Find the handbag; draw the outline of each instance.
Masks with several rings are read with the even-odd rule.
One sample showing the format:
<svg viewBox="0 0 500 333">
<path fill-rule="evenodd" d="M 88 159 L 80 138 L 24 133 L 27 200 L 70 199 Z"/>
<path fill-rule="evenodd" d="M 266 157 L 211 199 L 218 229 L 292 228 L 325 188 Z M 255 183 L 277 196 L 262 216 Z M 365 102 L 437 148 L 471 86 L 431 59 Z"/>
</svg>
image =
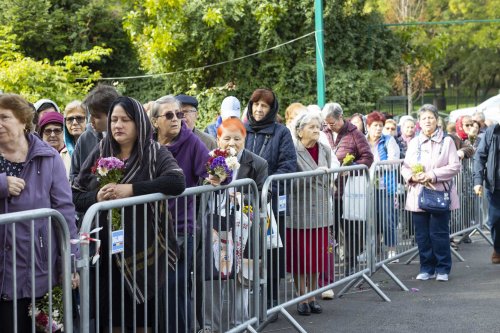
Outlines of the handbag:
<svg viewBox="0 0 500 333">
<path fill-rule="evenodd" d="M 446 188 L 446 182 L 444 185 L 445 189 L 444 191 L 434 190 L 427 187 L 423 186 L 419 194 L 418 199 L 419 208 L 427 212 L 432 214 L 437 213 L 437 214 L 445 212 L 449 210 L 451 200 L 450 197 L 449 189 Z"/>
</svg>

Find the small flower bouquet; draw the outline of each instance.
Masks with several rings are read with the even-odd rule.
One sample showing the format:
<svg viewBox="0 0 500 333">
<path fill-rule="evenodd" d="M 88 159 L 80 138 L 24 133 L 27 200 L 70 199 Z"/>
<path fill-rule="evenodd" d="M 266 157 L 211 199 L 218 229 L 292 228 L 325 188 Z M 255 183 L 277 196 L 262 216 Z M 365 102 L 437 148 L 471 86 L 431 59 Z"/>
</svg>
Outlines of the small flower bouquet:
<svg viewBox="0 0 500 333">
<path fill-rule="evenodd" d="M 207 173 L 220 179 L 222 185 L 229 184 L 232 180 L 233 171 L 240 167 L 237 159 L 236 152 L 233 148 L 225 149 L 218 149 L 220 148 L 212 150 L 209 154 L 210 156 L 206 164 Z"/>
<path fill-rule="evenodd" d="M 342 162 L 342 166 L 347 166 L 352 165 L 355 159 L 355 156 L 349 153 L 347 153 L 344 158 Z"/>
<path fill-rule="evenodd" d="M 92 167 L 91 172 L 97 175 L 99 184 L 99 188 L 101 188 L 108 184 L 113 183 L 119 183 L 122 178 L 124 174 L 125 168 L 125 163 L 119 159 L 115 157 L 106 157 L 104 158 L 99 158 L 96 162 L 96 164 Z M 120 213 L 118 209 L 112 209 L 112 230 L 116 230 L 120 229 L 121 225 L 121 220 Z"/>
<path fill-rule="evenodd" d="M 44 297 L 39 300 L 35 302 L 35 326 L 37 332 L 44 333 L 63 332 L 64 328 L 63 324 L 64 320 L 63 314 L 62 287 L 60 286 L 55 286 L 52 291 L 52 323 L 49 323 L 49 294 L 47 293 Z M 29 310 L 29 316 L 32 317 L 33 315 L 32 305 L 30 305 Z"/>
<path fill-rule="evenodd" d="M 411 167 L 413 175 L 417 175 L 425 172 L 425 169 L 423 165 L 419 163 L 418 163 L 416 164 L 415 164 Z M 429 182 L 427 182 L 423 184 L 423 185 L 433 189 L 435 190 L 435 187 Z"/>
<path fill-rule="evenodd" d="M 246 205 L 244 206 L 243 207 L 242 212 L 248 216 L 251 222 L 252 221 L 253 221 L 254 216 L 253 211 L 253 207 L 250 205 Z"/>
</svg>

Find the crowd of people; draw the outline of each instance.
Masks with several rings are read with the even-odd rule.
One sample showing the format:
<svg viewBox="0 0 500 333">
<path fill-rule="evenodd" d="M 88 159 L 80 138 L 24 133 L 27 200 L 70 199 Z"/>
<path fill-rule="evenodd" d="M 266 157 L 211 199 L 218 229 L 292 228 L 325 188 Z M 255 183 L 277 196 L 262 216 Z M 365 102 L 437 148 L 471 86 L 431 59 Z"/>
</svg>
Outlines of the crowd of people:
<svg viewBox="0 0 500 333">
<path fill-rule="evenodd" d="M 374 162 L 403 160 L 401 172 L 407 192 L 405 209 L 411 213 L 420 257 L 420 270 L 416 279 L 447 281 L 451 270 L 450 235 L 450 210 L 459 209 L 457 190 L 452 178 L 462 170 L 460 160 L 474 158 L 473 190 L 479 195 L 486 189 L 494 248 L 491 262 L 500 264 L 500 237 L 497 232 L 500 222 L 500 129 L 498 124 L 489 124 L 482 113 L 459 117 L 457 121 L 443 126 L 436 108 L 431 105 L 421 106 L 417 119 L 405 115 L 398 120 L 378 111 L 346 117 L 339 103 L 328 103 L 323 107 L 294 103 L 286 108 L 284 125 L 279 116 L 278 96 L 270 89 L 256 89 L 250 97 L 246 110 L 242 113 L 240 102 L 235 96 L 225 97 L 216 120 L 205 129 L 196 128 L 199 104 L 195 97 L 186 95 L 167 95 L 144 105 L 131 97 L 121 96 L 112 86 L 98 85 L 83 100 L 70 102 L 62 111 L 54 101 L 43 99 L 32 104 L 17 94 L 0 94 L 0 212 L 5 213 L 40 208 L 54 208 L 64 216 L 72 238 L 76 239 L 79 220 L 93 203 L 153 193 L 179 196 L 186 188 L 208 183 L 218 187 L 223 180 L 208 174 L 205 166 L 213 149 L 234 149 L 239 163 L 234 179 L 252 178 L 260 191 L 267 176 L 339 167 L 348 155 L 353 157 L 352 164 L 371 167 Z M 147 205 L 125 209 L 125 216 L 135 215 L 133 226 L 124 219 L 125 248 L 123 258 L 102 256 L 101 277 L 112 277 L 112 285 L 119 285 L 123 276 L 126 288 L 124 303 L 126 315 L 135 309 L 136 317 L 124 316 L 125 326 L 132 329 L 134 325 L 153 327 L 155 311 L 145 311 L 144 303 L 155 295 L 164 295 L 166 289 L 179 291 L 163 301 L 168 308 L 166 332 L 191 331 L 195 315 L 200 330 L 219 331 L 221 319 L 209 310 L 222 307 L 220 294 L 227 288 L 232 293 L 234 326 L 248 318 L 248 297 L 243 284 L 235 279 L 229 284 L 210 285 L 210 293 L 200 293 L 210 314 L 205 315 L 200 308 L 191 309 L 193 283 L 199 289 L 200 281 L 189 282 L 195 257 L 204 251 L 196 240 L 200 222 L 197 217 L 198 204 L 193 196 L 180 205 L 173 200 L 168 201 L 168 211 L 174 216 L 161 218 L 171 232 L 164 233 L 154 227 L 155 206 Z M 328 256 L 330 235 L 338 239 L 340 232 L 347 238 L 343 252 L 347 266 L 353 268 L 360 259 L 365 232 L 363 224 L 342 219 L 343 186 L 329 187 L 317 180 L 299 183 L 298 193 L 310 193 L 287 204 L 294 207 L 290 224 L 279 223 L 277 232 L 286 246 L 267 249 L 267 308 L 279 305 L 279 286 L 286 272 L 292 273 L 297 297 L 318 288 Z M 48 292 L 48 265 L 54 286 L 60 282 L 56 262 L 59 246 L 52 244 L 52 262 L 48 262 L 46 245 L 49 231 L 47 218 L 35 221 L 35 243 L 30 242 L 31 223 L 18 223 L 14 236 L 10 227 L 0 226 L 0 260 L 4 269 L 0 269 L 0 316 L 8 326 L 12 321 L 15 296 L 17 300 L 18 333 L 32 330 L 28 313 L 33 288 L 38 299 Z M 377 204 L 385 214 L 377 214 L 376 235 L 387 252 L 388 259 L 396 256 L 398 216 L 394 212 L 395 182 L 383 176 L 378 183 Z M 100 186 L 95 170 L 98 160 L 113 157 L 124 163 L 124 173 L 119 181 Z M 419 196 L 425 186 L 446 192 L 451 199 L 448 208 L 439 212 L 425 211 L 419 204 Z M 271 210 L 278 219 L 291 211 L 278 209 L 278 199 L 287 189 L 276 181 L 271 188 Z M 323 308 L 314 296 L 297 304 L 298 315 L 320 314 Z M 112 327 L 121 326 L 120 306 L 113 306 L 112 311 L 101 301 L 100 310 L 102 318 L 113 317 Z M 15 240 L 17 245 L 17 290 L 13 290 L 13 258 L 9 250 Z M 111 300 L 121 300 L 121 289 L 113 288 Z M 345 184 L 349 174 L 340 173 L 336 184 Z M 153 264 L 162 275 L 146 274 Z M 36 288 L 30 282 L 32 265 L 35 269 Z M 74 289 L 79 285 L 78 274 L 73 274 L 72 280 Z M 108 242 L 103 242 L 101 252 L 109 253 Z M 109 236 L 105 227 L 100 237 L 105 240 Z M 78 246 L 72 246 L 72 253 L 79 257 Z M 35 263 L 29 255 L 33 246 Z M 325 207 L 339 210 L 332 214 Z M 328 298 L 333 294 L 326 292 L 323 297 Z M 103 282 L 101 294 L 106 294 Z M 311 213 L 316 217 L 312 224 Z"/>
</svg>

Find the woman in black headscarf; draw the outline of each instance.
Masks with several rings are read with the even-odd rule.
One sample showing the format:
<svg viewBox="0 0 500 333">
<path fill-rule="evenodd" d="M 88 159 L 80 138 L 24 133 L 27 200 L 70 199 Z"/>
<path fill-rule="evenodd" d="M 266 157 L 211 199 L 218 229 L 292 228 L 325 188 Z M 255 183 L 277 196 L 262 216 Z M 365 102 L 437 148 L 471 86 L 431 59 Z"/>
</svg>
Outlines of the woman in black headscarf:
<svg viewBox="0 0 500 333">
<path fill-rule="evenodd" d="M 264 159 L 268 162 L 268 175 L 288 173 L 295 172 L 297 168 L 297 157 L 291 133 L 287 127 L 277 122 L 276 118 L 278 114 L 278 101 L 274 92 L 269 89 L 257 89 L 253 93 L 248 104 L 248 124 L 246 125 L 247 135 L 245 143 L 245 148 L 256 154 Z M 268 264 L 268 308 L 278 305 L 278 301 L 279 279 L 284 278 L 285 270 L 285 259 L 283 249 L 273 248 L 268 254 L 267 258 Z M 278 215 L 278 195 L 286 195 L 286 193 L 278 193 L 278 182 L 273 182 L 272 194 L 272 206 L 274 215 Z M 282 240 L 284 240 L 285 230 L 283 219 L 277 219 L 278 225 L 278 231 Z M 281 192 L 286 187 L 281 184 L 280 188 Z"/>
<path fill-rule="evenodd" d="M 97 202 L 159 192 L 169 195 L 179 195 L 185 188 L 184 175 L 170 152 L 152 139 L 152 126 L 140 102 L 128 97 L 120 97 L 113 102 L 108 113 L 107 135 L 84 163 L 80 172 L 73 185 L 73 200 L 78 211 L 84 211 Z M 136 303 L 135 315 L 137 327 L 151 327 L 154 319 L 154 302 L 148 303 L 148 318 L 144 318 L 144 304 L 158 293 L 161 301 L 162 295 L 156 287 L 166 283 L 167 264 L 169 273 L 175 269 L 182 271 L 177 260 L 177 247 L 170 223 L 166 217 L 157 217 L 153 204 L 136 206 L 135 211 L 131 207 L 124 210 L 124 255 L 123 260 L 120 254 L 112 256 L 111 272 L 108 272 L 109 242 L 109 224 L 105 224 L 100 236 L 102 240 L 101 255 L 100 287 L 101 323 L 108 326 L 109 304 L 113 304 L 113 327 L 121 326 L 121 275 L 123 275 L 126 292 L 124 293 L 125 319 L 126 329 L 133 329 L 133 304 Z M 97 175 L 92 170 L 98 158 L 115 157 L 125 162 L 125 171 L 119 183 L 108 184 L 99 189 Z M 108 299 L 108 281 L 111 277 L 112 283 L 112 299 Z M 102 214 L 100 221 L 106 221 L 107 214 Z"/>
</svg>

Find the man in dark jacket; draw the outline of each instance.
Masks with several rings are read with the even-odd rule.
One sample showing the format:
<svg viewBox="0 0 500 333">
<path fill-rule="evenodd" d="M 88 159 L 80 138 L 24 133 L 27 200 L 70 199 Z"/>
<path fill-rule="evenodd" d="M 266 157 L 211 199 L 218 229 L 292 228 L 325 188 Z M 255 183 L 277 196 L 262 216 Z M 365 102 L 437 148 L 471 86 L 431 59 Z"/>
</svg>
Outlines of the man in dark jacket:
<svg viewBox="0 0 500 333">
<path fill-rule="evenodd" d="M 83 105 L 87 110 L 90 115 L 90 126 L 88 126 L 86 131 L 81 135 L 77 142 L 71 160 L 70 179 L 71 183 L 75 177 L 79 174 L 81 166 L 85 160 L 98 145 L 106 131 L 108 111 L 114 100 L 120 96 L 114 87 L 106 85 L 97 85 L 87 96 L 83 102 Z"/>
<path fill-rule="evenodd" d="M 210 135 L 199 130 L 196 126 L 196 122 L 198 115 L 198 102 L 196 98 L 191 96 L 181 94 L 176 96 L 176 98 L 181 104 L 181 110 L 184 114 L 184 118 L 183 120 L 189 129 L 191 129 L 196 136 L 203 142 L 209 151 L 214 150 L 217 146 L 215 138 Z"/>
<path fill-rule="evenodd" d="M 500 264 L 500 236 L 497 231 L 500 227 L 500 136 L 500 125 L 496 124 L 487 128 L 484 139 L 480 143 L 478 148 L 474 156 L 474 169 L 473 174 L 474 190 L 477 195 L 482 195 L 483 187 L 483 181 L 486 188 L 486 193 L 489 204 L 488 213 L 488 223 L 491 229 L 491 233 L 494 244 L 494 250 L 492 254 L 492 264 Z"/>
<path fill-rule="evenodd" d="M 344 160 L 347 154 L 354 155 L 354 160 L 348 165 L 365 165 L 369 168 L 374 160 L 369 144 L 365 136 L 358 130 L 356 126 L 344 120 L 342 107 L 337 103 L 327 103 L 323 108 L 322 113 L 326 125 L 323 131 L 327 136 L 328 140 L 333 151 L 341 165 L 345 165 Z M 335 200 L 335 237 L 339 241 L 339 225 L 344 234 L 345 256 L 345 261 L 346 265 L 345 276 L 355 272 L 355 258 L 363 251 L 364 245 L 364 225 L 358 221 L 343 220 L 343 206 L 342 199 L 343 189 L 346 179 L 341 174 L 336 183 L 337 189 L 334 194 Z"/>
</svg>

